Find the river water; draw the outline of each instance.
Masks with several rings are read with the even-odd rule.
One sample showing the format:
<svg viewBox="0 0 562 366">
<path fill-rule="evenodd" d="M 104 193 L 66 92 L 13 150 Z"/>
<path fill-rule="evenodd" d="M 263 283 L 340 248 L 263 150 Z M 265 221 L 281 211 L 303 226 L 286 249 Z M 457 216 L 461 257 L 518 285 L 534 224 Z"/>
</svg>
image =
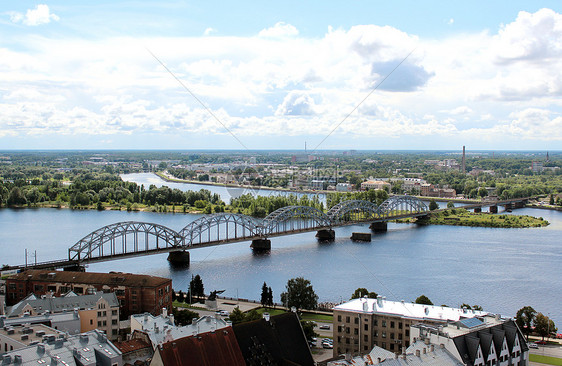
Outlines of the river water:
<svg viewBox="0 0 562 366">
<path fill-rule="evenodd" d="M 279 303 L 279 297 L 288 279 L 299 276 L 310 280 L 321 301 L 339 302 L 348 299 L 356 288 L 365 287 L 390 299 L 412 301 L 423 293 L 438 305 L 458 306 L 463 303 L 480 305 L 487 311 L 513 317 L 519 308 L 528 305 L 548 315 L 562 328 L 562 314 L 560 307 L 562 296 L 562 277 L 560 273 L 562 265 L 562 212 L 532 209 L 514 210 L 513 214 L 524 214 L 544 217 L 551 225 L 544 228 L 516 229 L 481 228 L 446 226 L 422 226 L 389 223 L 387 233 L 374 235 L 371 243 L 352 242 L 349 238 L 352 232 L 370 232 L 366 225 L 336 228 L 336 241 L 329 243 L 318 243 L 313 232 L 273 238 L 271 253 L 256 255 L 251 251 L 249 242 L 245 242 L 191 250 L 191 267 L 182 269 L 171 267 L 166 260 L 166 254 L 135 258 L 90 265 L 86 270 L 94 272 L 120 271 L 149 274 L 172 278 L 175 290 L 187 290 L 192 274 L 201 274 L 206 292 L 225 289 L 224 296 L 259 299 L 263 282 L 272 287 L 275 301 Z M 76 211 L 65 209 L 0 209 L 0 264 L 20 264 L 25 262 L 25 249 L 28 249 L 28 261 L 32 263 L 36 251 L 38 262 L 68 257 L 68 248 L 87 234 L 105 225 L 128 220 L 159 223 L 178 231 L 200 215 L 190 214 L 164 214 L 144 212 L 96 211 Z"/>
</svg>

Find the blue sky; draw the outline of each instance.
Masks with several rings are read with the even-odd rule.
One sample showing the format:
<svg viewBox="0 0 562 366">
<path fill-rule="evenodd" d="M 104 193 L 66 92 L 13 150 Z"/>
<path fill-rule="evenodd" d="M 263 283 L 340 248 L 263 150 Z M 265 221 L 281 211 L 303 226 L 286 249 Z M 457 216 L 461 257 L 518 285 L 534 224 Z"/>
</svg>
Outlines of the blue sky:
<svg viewBox="0 0 562 366">
<path fill-rule="evenodd" d="M 350 2 L 290 1 L 272 3 L 248 1 L 229 2 L 151 1 L 18 1 L 0 1 L 0 149 L 134 149 L 239 149 L 299 149 L 305 145 L 322 149 L 457 149 L 463 145 L 473 149 L 562 150 L 562 4 L 558 1 L 447 1 L 354 1 Z M 198 99 L 194 98 L 174 77 L 178 78 Z M 387 74 L 403 61 L 391 75 Z"/>
</svg>

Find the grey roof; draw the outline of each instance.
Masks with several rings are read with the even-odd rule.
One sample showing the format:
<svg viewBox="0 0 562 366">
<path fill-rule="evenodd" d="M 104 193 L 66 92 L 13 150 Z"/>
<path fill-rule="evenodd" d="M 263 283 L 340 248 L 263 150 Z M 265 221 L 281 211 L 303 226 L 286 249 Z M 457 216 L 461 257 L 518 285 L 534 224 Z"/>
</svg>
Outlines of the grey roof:
<svg viewBox="0 0 562 366">
<path fill-rule="evenodd" d="M 50 323 L 61 322 L 66 322 L 74 320 L 79 320 L 78 312 L 71 312 L 62 313 L 54 314 L 46 314 L 34 316 L 27 316 L 12 318 L 4 318 L 0 317 L 0 327 L 27 324 L 34 324 L 50 322 Z"/>
<path fill-rule="evenodd" d="M 458 360 L 448 351 L 444 348 L 427 345 L 421 341 L 417 341 L 405 350 L 405 354 L 396 357 L 393 353 L 385 350 L 379 347 L 374 347 L 370 354 L 360 357 L 353 358 L 351 361 L 339 360 L 328 363 L 331 366 L 345 366 L 349 365 L 358 366 L 363 366 L 376 364 L 382 366 L 462 366 L 463 364 Z M 379 364 L 377 358 L 382 359 Z"/>
<path fill-rule="evenodd" d="M 78 296 L 74 292 L 70 292 L 61 297 L 54 297 L 38 298 L 32 294 L 26 298 L 8 309 L 6 316 L 11 317 L 22 316 L 24 308 L 28 303 L 34 310 L 34 311 L 40 314 L 46 311 L 53 313 L 58 313 L 75 309 L 95 309 L 98 301 L 101 298 L 108 302 L 110 307 L 119 307 L 119 303 L 115 293 L 104 293 L 100 292 L 95 294 Z"/>
<path fill-rule="evenodd" d="M 66 337 L 63 335 L 57 337 L 53 335 L 45 335 L 41 343 L 5 353 L 2 357 L 2 366 L 14 365 L 23 366 L 90 366 L 106 364 L 108 360 L 121 366 L 121 353 L 106 337 L 104 333 L 98 330 L 94 330 L 89 332 L 74 336 Z"/>
<path fill-rule="evenodd" d="M 224 319 L 211 316 L 204 316 L 199 318 L 189 325 L 179 327 L 174 325 L 173 317 L 164 317 L 163 315 L 155 316 L 146 312 L 145 314 L 133 315 L 130 317 L 140 323 L 144 332 L 148 335 L 154 348 L 158 345 L 167 342 L 187 336 L 191 336 L 224 328 L 231 326 L 231 323 L 224 320 Z"/>
</svg>

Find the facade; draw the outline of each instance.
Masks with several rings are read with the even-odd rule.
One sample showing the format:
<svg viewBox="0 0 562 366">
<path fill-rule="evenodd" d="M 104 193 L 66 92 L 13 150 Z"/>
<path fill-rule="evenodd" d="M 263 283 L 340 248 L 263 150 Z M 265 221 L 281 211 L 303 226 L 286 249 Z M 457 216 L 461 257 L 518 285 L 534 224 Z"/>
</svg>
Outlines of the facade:
<svg viewBox="0 0 562 366">
<path fill-rule="evenodd" d="M 384 181 L 378 180 L 367 180 L 369 181 L 362 182 L 361 185 L 361 190 L 381 189 L 385 189 L 386 186 L 389 190 L 390 188 L 390 183 Z"/>
<path fill-rule="evenodd" d="M 449 321 L 457 321 L 463 318 L 468 318 L 487 315 L 485 312 L 437 306 L 391 301 L 380 296 L 376 299 L 361 298 L 336 306 L 333 313 L 334 345 L 334 356 L 348 353 L 354 355 L 367 354 L 375 345 L 389 351 L 401 353 L 411 345 L 410 330 L 412 325 L 420 323 L 433 324 L 444 324 Z"/>
<path fill-rule="evenodd" d="M 435 344 L 446 349 L 465 365 L 470 366 L 487 366 L 491 365 L 504 366 L 529 366 L 529 349 L 523 335 L 513 320 L 502 318 L 498 315 L 489 315 L 484 317 L 464 319 L 441 326 L 416 325 L 412 327 L 412 338 L 423 340 L 428 344 Z"/>
<path fill-rule="evenodd" d="M 126 318 L 130 315 L 145 312 L 157 315 L 161 313 L 163 308 L 172 308 L 172 302 L 171 294 L 172 288 L 172 283 L 171 279 L 152 276 L 117 272 L 103 273 L 72 272 L 67 271 L 30 270 L 12 276 L 6 280 L 6 305 L 13 305 L 22 300 L 31 293 L 40 296 L 50 293 L 57 297 L 70 291 L 80 295 L 101 292 L 114 292 L 120 304 L 120 318 Z"/>
<path fill-rule="evenodd" d="M 123 366 L 122 357 L 121 353 L 107 338 L 103 332 L 97 330 L 73 336 L 46 334 L 42 336 L 40 343 L 35 344 L 22 348 L 8 352 L 2 355 L 2 366 L 35 366 L 39 365 L 82 366 Z"/>
</svg>

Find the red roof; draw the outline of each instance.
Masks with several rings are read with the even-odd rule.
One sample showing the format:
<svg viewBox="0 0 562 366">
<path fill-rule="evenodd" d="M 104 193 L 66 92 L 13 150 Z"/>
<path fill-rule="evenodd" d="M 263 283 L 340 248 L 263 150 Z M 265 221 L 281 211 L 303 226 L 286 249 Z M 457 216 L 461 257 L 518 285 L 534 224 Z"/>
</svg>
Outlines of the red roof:
<svg viewBox="0 0 562 366">
<path fill-rule="evenodd" d="M 165 343 L 158 347 L 158 351 L 162 360 L 163 366 L 245 366 L 246 364 L 243 357 L 236 338 L 231 327 L 227 327 L 213 332 L 202 333 L 195 336 L 186 337 L 178 339 L 172 342 Z"/>
<path fill-rule="evenodd" d="M 124 354 L 141 349 L 147 348 L 151 348 L 150 344 L 140 339 L 131 339 L 131 340 L 120 342 L 113 342 L 114 345 Z"/>
</svg>

